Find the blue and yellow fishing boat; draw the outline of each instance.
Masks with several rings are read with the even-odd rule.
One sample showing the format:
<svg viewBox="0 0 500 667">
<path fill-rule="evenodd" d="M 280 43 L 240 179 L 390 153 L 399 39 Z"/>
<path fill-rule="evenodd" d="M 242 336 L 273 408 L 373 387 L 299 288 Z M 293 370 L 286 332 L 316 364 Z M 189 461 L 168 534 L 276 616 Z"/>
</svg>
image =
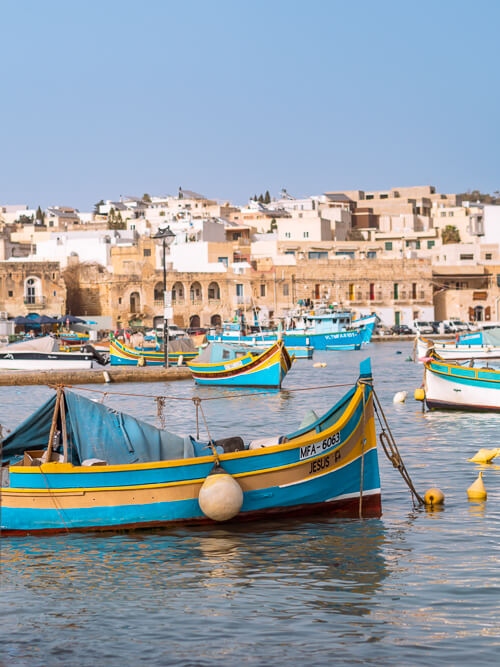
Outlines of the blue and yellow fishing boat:
<svg viewBox="0 0 500 667">
<path fill-rule="evenodd" d="M 277 341 L 265 350 L 243 346 L 237 346 L 220 343 L 212 343 L 198 356 L 187 364 L 191 371 L 194 379 L 198 384 L 226 386 L 281 387 L 282 382 L 292 365 L 292 359 L 282 341 Z"/>
<path fill-rule="evenodd" d="M 110 363 L 114 366 L 131 365 L 135 366 L 140 365 L 164 365 L 164 352 L 159 346 L 153 347 L 131 347 L 116 339 L 110 341 Z M 193 359 L 198 355 L 198 350 L 193 346 L 191 342 L 184 339 L 179 339 L 169 342 L 168 360 L 170 364 L 175 365 L 179 364 L 179 361 L 182 357 L 182 363 L 186 363 L 188 360 Z"/>
<path fill-rule="evenodd" d="M 58 333 L 59 339 L 63 342 L 70 345 L 75 345 L 84 344 L 89 341 L 89 334 L 69 330 L 61 329 Z"/>
<path fill-rule="evenodd" d="M 243 521 L 274 515 L 292 515 L 327 513 L 343 516 L 380 516 L 381 500 L 370 361 L 362 362 L 360 378 L 336 405 L 304 427 L 274 434 L 269 438 L 245 444 L 241 437 L 203 441 L 192 436 L 180 437 L 88 399 L 80 393 L 62 388 L 4 441 L 1 527 L 8 534 L 139 528 L 180 524 L 216 523 L 223 520 Z"/>
</svg>

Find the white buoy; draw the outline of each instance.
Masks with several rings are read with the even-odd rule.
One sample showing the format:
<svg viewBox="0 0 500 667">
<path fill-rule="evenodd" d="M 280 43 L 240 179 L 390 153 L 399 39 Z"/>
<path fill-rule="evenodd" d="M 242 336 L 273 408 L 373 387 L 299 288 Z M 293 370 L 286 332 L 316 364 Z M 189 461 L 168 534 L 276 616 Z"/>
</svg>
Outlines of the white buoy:
<svg viewBox="0 0 500 667">
<path fill-rule="evenodd" d="M 111 379 L 108 372 L 107 371 L 103 371 L 103 376 L 106 384 L 111 382 Z"/>
<path fill-rule="evenodd" d="M 402 391 L 396 393 L 393 398 L 393 403 L 403 403 L 406 401 L 407 393 L 406 391 Z"/>
<path fill-rule="evenodd" d="M 231 519 L 240 511 L 243 501 L 243 493 L 241 488 L 237 481 L 223 470 L 220 466 L 216 466 L 204 481 L 199 493 L 198 499 L 202 512 L 209 518 L 215 521 L 225 521 Z"/>
<path fill-rule="evenodd" d="M 183 355 L 180 355 L 178 359 L 177 365 L 180 367 L 181 365 L 182 367 L 183 361 Z"/>
</svg>

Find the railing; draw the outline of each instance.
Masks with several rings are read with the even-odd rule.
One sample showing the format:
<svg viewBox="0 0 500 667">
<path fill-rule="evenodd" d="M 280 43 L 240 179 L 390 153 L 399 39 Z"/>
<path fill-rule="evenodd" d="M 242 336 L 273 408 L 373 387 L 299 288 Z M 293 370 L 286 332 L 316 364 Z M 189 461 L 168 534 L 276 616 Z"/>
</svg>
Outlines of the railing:
<svg viewBox="0 0 500 667">
<path fill-rule="evenodd" d="M 46 303 L 46 299 L 45 295 L 40 297 L 25 297 L 24 300 L 24 305 L 29 309 L 34 308 L 34 309 L 42 307 L 44 307 Z"/>
</svg>

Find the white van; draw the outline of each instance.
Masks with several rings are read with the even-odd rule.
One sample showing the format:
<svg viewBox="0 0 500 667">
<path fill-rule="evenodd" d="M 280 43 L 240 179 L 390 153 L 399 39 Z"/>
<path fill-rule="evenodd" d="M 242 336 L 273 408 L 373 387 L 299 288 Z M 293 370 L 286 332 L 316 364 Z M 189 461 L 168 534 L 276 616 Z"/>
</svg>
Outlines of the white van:
<svg viewBox="0 0 500 667">
<path fill-rule="evenodd" d="M 417 334 L 431 334 L 435 332 L 430 322 L 425 321 L 421 321 L 415 320 L 412 325 L 412 327 Z"/>
<path fill-rule="evenodd" d="M 469 326 L 465 323 L 459 320 L 444 320 L 444 325 L 449 328 L 452 333 L 456 333 L 469 330 Z"/>
</svg>

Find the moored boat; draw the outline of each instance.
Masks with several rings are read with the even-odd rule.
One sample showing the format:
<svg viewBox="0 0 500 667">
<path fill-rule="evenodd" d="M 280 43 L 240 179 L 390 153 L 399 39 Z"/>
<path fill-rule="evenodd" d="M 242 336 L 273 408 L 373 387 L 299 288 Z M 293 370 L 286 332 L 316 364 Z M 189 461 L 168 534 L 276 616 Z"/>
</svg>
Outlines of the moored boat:
<svg viewBox="0 0 500 667">
<path fill-rule="evenodd" d="M 83 370 L 92 368 L 94 360 L 101 364 L 105 360 L 90 346 L 84 346 L 88 349 L 73 351 L 61 351 L 59 341 L 49 336 L 45 336 L 8 345 L 0 348 L 0 369 L 7 370 L 23 370 L 27 371 L 50 370 Z"/>
<path fill-rule="evenodd" d="M 425 363 L 424 382 L 425 398 L 428 409 L 450 409 L 480 411 L 500 411 L 500 371 L 489 368 L 480 368 L 469 365 L 464 366 L 441 359 L 434 354 Z"/>
<path fill-rule="evenodd" d="M 443 359 L 457 361 L 475 359 L 500 359 L 500 333 L 496 330 L 488 331 L 476 332 L 459 335 L 456 340 L 447 342 L 443 341 L 429 339 L 422 336 L 417 336 L 416 341 L 416 356 L 419 361 L 427 356 L 432 350 Z"/>
<path fill-rule="evenodd" d="M 282 382 L 292 365 L 292 359 L 282 341 L 277 341 L 265 350 L 243 346 L 238 346 L 219 343 L 211 343 L 194 359 L 187 364 L 195 381 L 199 384 L 210 385 L 229 386 L 281 387 Z"/>
<path fill-rule="evenodd" d="M 182 523 L 215 523 L 200 505 L 200 491 L 209 489 L 211 472 L 227 478 L 240 489 L 241 501 L 231 518 L 240 521 L 275 515 L 291 515 L 327 513 L 342 516 L 381 516 L 381 500 L 370 360 L 361 363 L 360 377 L 351 389 L 327 412 L 303 428 L 274 434 L 264 442 L 260 440 L 245 445 L 240 437 L 228 439 L 203 441 L 191 436 L 180 437 L 90 400 L 72 390 L 62 389 L 10 435 L 4 441 L 3 460 L 10 459 L 10 467 L 3 466 L 1 529 L 8 534 L 135 528 Z"/>
<path fill-rule="evenodd" d="M 110 343 L 109 348 L 111 365 L 115 366 L 130 365 L 136 366 L 141 365 L 151 366 L 164 364 L 164 352 L 159 345 L 154 347 L 132 347 L 114 338 Z M 177 339 L 169 342 L 168 358 L 169 364 L 176 365 L 180 363 L 185 363 L 189 360 L 194 359 L 198 354 L 198 350 L 195 348 L 190 339 Z"/>
</svg>

